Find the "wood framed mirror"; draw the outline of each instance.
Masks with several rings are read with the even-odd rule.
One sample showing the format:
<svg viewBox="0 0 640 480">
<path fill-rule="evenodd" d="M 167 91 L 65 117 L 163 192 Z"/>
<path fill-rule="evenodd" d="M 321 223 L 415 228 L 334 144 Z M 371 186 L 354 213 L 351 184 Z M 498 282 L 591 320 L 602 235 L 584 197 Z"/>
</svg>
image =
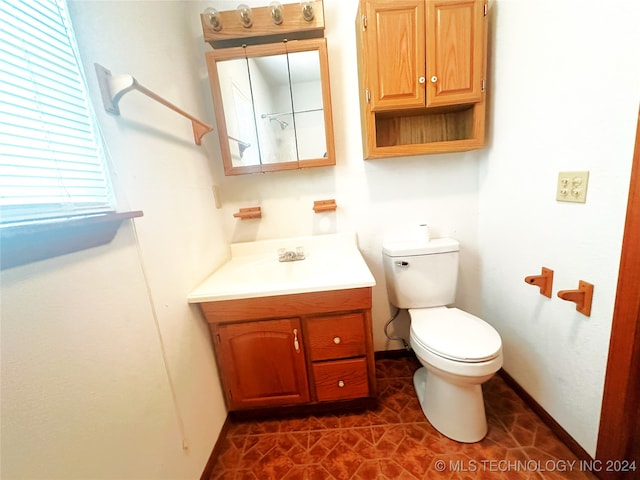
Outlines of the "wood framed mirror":
<svg viewBox="0 0 640 480">
<path fill-rule="evenodd" d="M 217 49 L 206 54 L 206 59 L 225 174 L 232 175 L 335 165 L 333 128 L 326 39 L 314 39 L 287 41 L 280 43 Z"/>
</svg>

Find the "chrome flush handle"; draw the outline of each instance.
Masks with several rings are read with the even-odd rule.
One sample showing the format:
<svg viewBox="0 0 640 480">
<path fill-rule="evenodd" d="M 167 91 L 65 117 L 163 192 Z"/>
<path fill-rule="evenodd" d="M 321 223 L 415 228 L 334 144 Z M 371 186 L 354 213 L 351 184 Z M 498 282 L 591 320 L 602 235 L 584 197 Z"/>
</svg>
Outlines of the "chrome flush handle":
<svg viewBox="0 0 640 480">
<path fill-rule="evenodd" d="M 408 268 L 410 264 L 406 261 L 397 261 L 396 260 L 395 265 L 402 268 Z"/>
</svg>

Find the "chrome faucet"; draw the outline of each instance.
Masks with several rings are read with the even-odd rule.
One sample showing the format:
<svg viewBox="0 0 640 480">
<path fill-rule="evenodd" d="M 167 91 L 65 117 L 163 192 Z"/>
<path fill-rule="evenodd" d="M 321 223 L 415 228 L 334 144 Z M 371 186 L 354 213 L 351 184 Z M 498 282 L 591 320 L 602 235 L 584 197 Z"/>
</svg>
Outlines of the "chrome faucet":
<svg viewBox="0 0 640 480">
<path fill-rule="evenodd" d="M 291 250 L 286 250 L 283 248 L 278 249 L 278 258 L 279 262 L 291 262 L 295 261 L 304 260 L 305 256 L 303 247 L 297 247 L 295 251 Z"/>
</svg>

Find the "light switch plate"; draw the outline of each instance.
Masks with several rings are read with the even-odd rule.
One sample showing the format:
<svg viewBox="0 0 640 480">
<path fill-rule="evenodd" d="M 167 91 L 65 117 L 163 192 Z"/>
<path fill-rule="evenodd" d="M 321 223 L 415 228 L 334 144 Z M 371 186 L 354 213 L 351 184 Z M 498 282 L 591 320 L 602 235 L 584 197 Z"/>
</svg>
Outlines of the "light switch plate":
<svg viewBox="0 0 640 480">
<path fill-rule="evenodd" d="M 564 202 L 585 203 L 586 201 L 589 173 L 588 171 L 559 172 L 558 177 L 556 196 L 556 200 Z"/>
<path fill-rule="evenodd" d="M 219 209 L 222 207 L 222 203 L 220 197 L 220 190 L 218 186 L 217 185 L 213 185 L 212 187 L 212 191 L 216 208 Z"/>
</svg>

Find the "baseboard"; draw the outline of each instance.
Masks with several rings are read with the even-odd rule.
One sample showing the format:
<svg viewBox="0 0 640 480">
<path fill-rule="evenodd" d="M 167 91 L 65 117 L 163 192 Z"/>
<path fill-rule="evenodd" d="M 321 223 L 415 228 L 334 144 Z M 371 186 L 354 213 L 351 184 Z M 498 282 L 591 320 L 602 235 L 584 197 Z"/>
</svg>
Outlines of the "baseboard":
<svg viewBox="0 0 640 480">
<path fill-rule="evenodd" d="M 505 382 L 542 420 L 565 445 L 581 460 L 589 462 L 594 460 L 575 440 L 534 398 L 522 387 L 518 383 L 515 379 L 508 374 L 504 369 L 500 369 L 498 374 Z"/>
<path fill-rule="evenodd" d="M 217 440 L 215 444 L 200 478 L 200 480 L 210 480 L 214 466 L 220 454 L 223 447 L 224 440 L 226 439 L 228 431 L 230 427 L 231 421 L 228 413 L 227 416 L 219 434 Z"/>
<path fill-rule="evenodd" d="M 389 359 L 402 358 L 414 356 L 413 351 L 408 349 L 399 349 L 395 350 L 374 351 L 374 356 L 375 360 L 385 359 Z"/>
</svg>

